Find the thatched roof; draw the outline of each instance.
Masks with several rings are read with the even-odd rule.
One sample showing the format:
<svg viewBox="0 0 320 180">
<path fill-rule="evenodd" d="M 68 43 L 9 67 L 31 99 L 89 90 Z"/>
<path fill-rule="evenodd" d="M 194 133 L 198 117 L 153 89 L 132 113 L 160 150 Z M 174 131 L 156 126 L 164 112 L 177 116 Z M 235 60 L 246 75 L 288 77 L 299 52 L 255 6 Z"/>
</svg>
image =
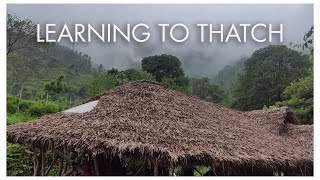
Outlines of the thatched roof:
<svg viewBox="0 0 320 180">
<path fill-rule="evenodd" d="M 112 89 L 93 98 L 89 101 L 100 100 L 93 110 L 83 113 L 67 113 L 63 112 L 47 115 L 31 121 L 8 126 L 7 131 L 8 141 L 44 146 L 51 148 L 61 148 L 66 147 L 81 152 L 89 152 L 93 154 L 105 153 L 109 155 L 117 155 L 121 157 L 127 157 L 134 154 L 142 159 L 157 159 L 158 163 L 169 164 L 179 163 L 183 164 L 194 163 L 209 164 L 215 166 L 223 164 L 241 165 L 245 164 L 274 167 L 293 167 L 302 166 L 313 167 L 313 125 L 300 125 L 292 112 L 287 108 L 282 108 L 270 110 L 260 110 L 248 112 L 243 112 L 234 110 L 174 91 L 158 83 L 149 81 L 135 81 Z"/>
</svg>

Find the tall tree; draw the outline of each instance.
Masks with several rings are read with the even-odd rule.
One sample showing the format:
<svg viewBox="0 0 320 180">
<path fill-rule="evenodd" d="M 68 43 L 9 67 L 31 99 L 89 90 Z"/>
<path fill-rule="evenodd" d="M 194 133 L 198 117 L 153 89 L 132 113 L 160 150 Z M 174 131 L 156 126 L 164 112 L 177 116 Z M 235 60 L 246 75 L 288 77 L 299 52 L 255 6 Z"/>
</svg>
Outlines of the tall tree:
<svg viewBox="0 0 320 180">
<path fill-rule="evenodd" d="M 9 55 L 12 51 L 24 48 L 28 46 L 33 42 L 35 42 L 36 32 L 36 26 L 32 21 L 27 19 L 23 20 L 19 19 L 18 17 L 14 15 L 8 14 L 7 17 L 7 55 Z"/>
<path fill-rule="evenodd" d="M 44 84 L 44 89 L 46 93 L 46 100 L 48 101 L 50 95 L 52 99 L 55 100 L 57 99 L 57 95 L 61 93 L 63 90 L 64 84 L 63 86 L 62 82 L 64 78 L 64 75 L 59 75 L 56 80 L 51 80 L 51 81 Z"/>
<path fill-rule="evenodd" d="M 244 71 L 239 76 L 238 81 L 233 91 L 234 103 L 231 105 L 235 108 L 243 110 L 261 109 L 265 105 L 269 106 L 279 101 L 283 101 L 283 92 L 288 85 L 294 80 L 298 79 L 306 75 L 307 71 L 310 66 L 310 62 L 307 55 L 304 55 L 300 52 L 290 49 L 286 46 L 282 45 L 271 45 L 269 46 L 255 51 L 251 57 L 246 61 Z"/>
<path fill-rule="evenodd" d="M 203 78 L 199 79 L 192 79 L 191 81 L 192 95 L 194 95 L 201 98 L 211 102 L 218 103 L 222 102 L 222 101 L 224 97 L 224 91 L 217 85 L 212 82 L 211 83 L 209 78 Z"/>
<path fill-rule="evenodd" d="M 104 71 L 104 68 L 102 64 L 100 64 L 98 68 L 98 72 L 101 73 Z"/>
<path fill-rule="evenodd" d="M 19 110 L 21 99 L 23 94 L 23 90 L 26 88 L 26 84 L 27 80 L 34 71 L 35 67 L 33 67 L 31 62 L 30 59 L 18 53 L 13 53 L 8 56 L 7 57 L 8 68 L 9 68 L 12 73 L 13 77 L 14 77 L 14 81 L 13 86 L 18 85 L 19 91 L 18 93 L 19 101 L 17 109 Z"/>
<path fill-rule="evenodd" d="M 310 61 L 312 65 L 309 69 L 307 76 L 291 82 L 289 86 L 285 89 L 283 94 L 284 96 L 284 100 L 275 104 L 276 107 L 287 106 L 291 108 L 295 114 L 299 116 L 300 120 L 303 124 L 313 124 L 313 108 L 314 110 L 313 103 L 313 62 L 314 58 L 313 47 L 313 25 L 309 31 L 305 34 L 303 39 L 305 43 L 295 46 L 304 49 L 310 49 Z"/>
<path fill-rule="evenodd" d="M 142 59 L 142 69 L 147 72 L 155 76 L 156 80 L 159 81 L 164 77 L 175 79 L 181 76 L 184 76 L 184 72 L 182 68 L 181 67 L 181 61 L 176 57 L 171 55 L 163 54 L 162 55 L 158 55 L 146 57 Z"/>
</svg>

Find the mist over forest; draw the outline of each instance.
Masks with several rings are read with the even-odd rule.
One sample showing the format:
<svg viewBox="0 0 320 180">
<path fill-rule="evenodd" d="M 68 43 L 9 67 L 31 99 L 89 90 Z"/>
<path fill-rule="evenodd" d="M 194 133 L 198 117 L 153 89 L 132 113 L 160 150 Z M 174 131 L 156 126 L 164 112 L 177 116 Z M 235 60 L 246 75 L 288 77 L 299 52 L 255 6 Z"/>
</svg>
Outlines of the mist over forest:
<svg viewBox="0 0 320 180">
<path fill-rule="evenodd" d="M 189 25 L 191 34 L 190 40 L 180 44 L 170 42 L 160 43 L 157 32 L 153 32 L 150 42 L 142 43 L 130 43 L 120 42 L 109 44 L 98 42 L 86 43 L 77 43 L 73 45 L 67 42 L 61 43 L 63 45 L 89 55 L 96 66 L 102 64 L 106 70 L 114 68 L 121 70 L 139 66 L 143 57 L 161 54 L 171 54 L 176 56 L 182 61 L 182 65 L 187 75 L 191 77 L 213 77 L 226 65 L 234 64 L 242 58 L 250 56 L 255 50 L 270 45 L 270 43 L 262 43 L 258 44 L 253 42 L 241 43 L 235 43 L 231 42 L 225 43 L 199 43 L 196 36 L 194 27 L 196 23 L 224 23 L 222 24 L 242 23 L 284 23 L 284 44 L 288 45 L 292 42 L 296 44 L 302 43 L 301 36 L 313 25 L 313 5 L 226 5 L 220 4 L 221 5 L 131 5 L 21 5 L 17 6 L 13 5 L 8 5 L 8 13 L 15 14 L 23 19 L 29 19 L 36 23 L 44 24 L 49 23 L 53 23 L 62 25 L 66 22 L 71 23 L 89 23 L 96 27 L 100 23 L 114 23 L 122 27 L 127 23 L 132 24 L 142 22 L 152 25 L 159 23 L 182 23 Z"/>
</svg>

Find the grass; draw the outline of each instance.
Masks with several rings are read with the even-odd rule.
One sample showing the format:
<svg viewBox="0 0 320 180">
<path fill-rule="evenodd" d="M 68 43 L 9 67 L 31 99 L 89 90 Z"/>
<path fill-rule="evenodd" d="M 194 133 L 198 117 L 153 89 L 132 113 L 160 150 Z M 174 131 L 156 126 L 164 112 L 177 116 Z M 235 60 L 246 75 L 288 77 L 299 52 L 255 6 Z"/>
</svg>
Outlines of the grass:
<svg viewBox="0 0 320 180">
<path fill-rule="evenodd" d="M 7 117 L 7 125 L 10 125 L 15 124 L 21 122 L 25 122 L 33 119 L 34 117 L 31 116 L 27 114 L 23 113 L 19 113 L 9 114 L 8 112 Z"/>
</svg>

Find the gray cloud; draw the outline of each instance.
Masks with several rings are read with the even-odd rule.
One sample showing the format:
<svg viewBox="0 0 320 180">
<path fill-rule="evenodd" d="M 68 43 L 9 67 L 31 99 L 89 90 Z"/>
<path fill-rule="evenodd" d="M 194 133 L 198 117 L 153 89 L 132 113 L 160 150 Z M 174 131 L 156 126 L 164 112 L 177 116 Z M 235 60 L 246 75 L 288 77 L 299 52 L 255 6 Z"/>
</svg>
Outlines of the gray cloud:
<svg viewBox="0 0 320 180">
<path fill-rule="evenodd" d="M 224 66 L 232 63 L 244 56 L 248 56 L 256 49 L 269 45 L 269 43 L 258 44 L 253 42 L 241 43 L 229 43 L 225 44 L 217 43 L 199 43 L 199 37 L 191 32 L 195 32 L 195 24 L 200 23 L 224 24 L 227 25 L 242 23 L 251 23 L 284 24 L 284 44 L 289 44 L 290 42 L 301 43 L 303 34 L 313 25 L 313 4 L 271 5 L 110 5 L 106 4 L 94 5 L 37 5 L 33 4 L 27 5 L 11 4 L 7 5 L 8 13 L 13 13 L 22 18 L 26 18 L 30 19 L 36 23 L 44 24 L 48 23 L 63 24 L 66 22 L 70 24 L 79 23 L 97 25 L 104 23 L 116 24 L 122 26 L 127 23 L 134 24 L 143 22 L 150 25 L 151 31 L 158 28 L 152 27 L 159 23 L 183 23 L 191 27 L 190 32 L 190 37 L 187 42 L 179 44 L 170 42 L 165 43 L 161 43 L 158 32 L 152 32 L 151 41 L 146 43 L 130 43 L 120 42 L 108 44 L 95 41 L 91 43 L 83 44 L 79 43 L 75 45 L 76 49 L 91 56 L 93 60 L 96 64 L 103 64 L 107 69 L 114 68 L 124 69 L 139 65 L 143 57 L 158 54 L 172 54 L 179 57 L 187 74 L 191 76 L 211 76 L 215 74 Z M 72 45 L 65 43 L 66 47 Z"/>
</svg>

